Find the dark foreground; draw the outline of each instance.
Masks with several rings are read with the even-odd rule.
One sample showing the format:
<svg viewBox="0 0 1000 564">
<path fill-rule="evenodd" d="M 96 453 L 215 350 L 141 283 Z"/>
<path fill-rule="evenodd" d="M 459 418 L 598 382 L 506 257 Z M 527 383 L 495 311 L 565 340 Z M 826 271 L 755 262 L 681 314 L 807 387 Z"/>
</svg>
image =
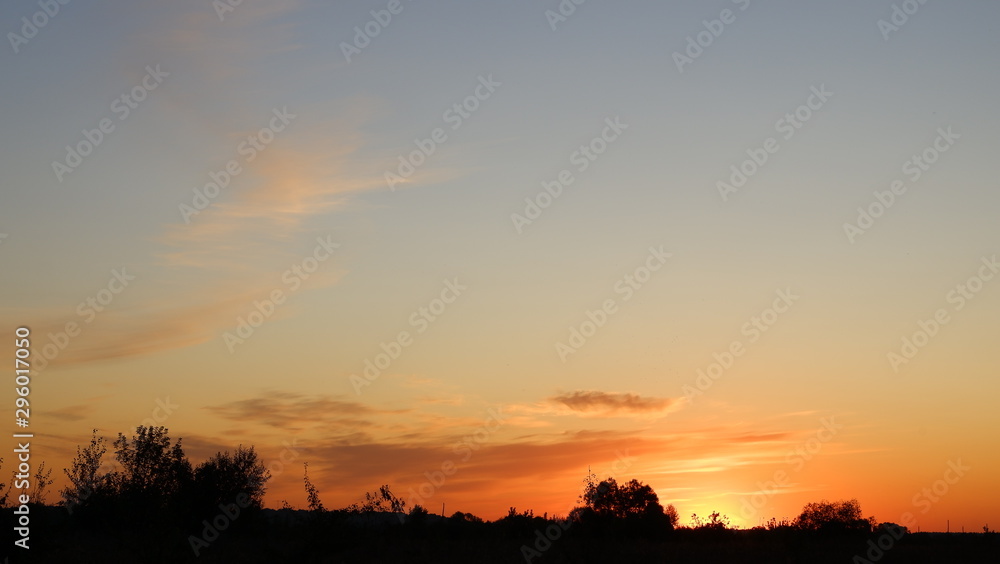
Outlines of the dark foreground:
<svg viewBox="0 0 1000 564">
<path fill-rule="evenodd" d="M 895 538 L 886 532 L 867 534 L 818 534 L 791 529 L 642 531 L 597 529 L 536 518 L 485 523 L 432 516 L 404 523 L 393 514 L 357 515 L 268 510 L 217 520 L 220 530 L 204 522 L 187 530 L 139 523 L 113 527 L 67 518 L 65 508 L 38 508 L 32 517 L 29 551 L 13 547 L 17 537 L 9 526 L 3 553 L 11 562 L 108 562 L 165 563 L 189 562 L 348 563 L 352 562 L 517 563 L 656 562 L 679 563 L 1000 563 L 1000 533 L 911 533 Z M 2 510 L 7 523 L 15 522 L 11 509 Z"/>
</svg>

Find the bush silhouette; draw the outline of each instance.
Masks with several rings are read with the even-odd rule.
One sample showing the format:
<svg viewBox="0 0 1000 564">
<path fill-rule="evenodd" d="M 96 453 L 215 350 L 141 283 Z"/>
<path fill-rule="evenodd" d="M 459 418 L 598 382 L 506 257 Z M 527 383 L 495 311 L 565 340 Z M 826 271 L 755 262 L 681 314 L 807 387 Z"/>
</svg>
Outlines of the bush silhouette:
<svg viewBox="0 0 1000 564">
<path fill-rule="evenodd" d="M 601 534 L 643 536 L 653 536 L 667 532 L 673 529 L 676 522 L 676 511 L 670 506 L 671 513 L 666 512 L 660 503 L 657 495 L 650 486 L 634 479 L 620 485 L 611 477 L 598 482 L 596 475 L 590 474 L 584 481 L 584 490 L 579 499 L 584 505 L 573 510 L 570 514 L 570 519 L 582 524 L 585 534 Z"/>
<path fill-rule="evenodd" d="M 223 453 L 218 453 L 198 466 L 194 472 L 193 496 L 201 514 L 216 512 L 219 505 L 233 504 L 237 499 L 243 500 L 242 496 L 246 496 L 247 510 L 255 511 L 263 508 L 263 497 L 266 491 L 266 484 L 270 477 L 270 473 L 259 458 L 253 447 L 246 448 L 241 445 L 231 454 L 227 451 Z"/>
<path fill-rule="evenodd" d="M 692 528 L 698 529 L 719 531 L 726 530 L 731 528 L 730 522 L 728 516 L 721 514 L 717 511 L 715 511 L 705 518 L 699 517 L 696 513 L 691 515 Z"/>
<path fill-rule="evenodd" d="M 825 500 L 807 504 L 795 522 L 796 527 L 802 530 L 826 532 L 871 532 L 877 523 L 873 517 L 863 518 L 861 508 L 857 499 L 841 501 L 831 502 Z"/>
</svg>

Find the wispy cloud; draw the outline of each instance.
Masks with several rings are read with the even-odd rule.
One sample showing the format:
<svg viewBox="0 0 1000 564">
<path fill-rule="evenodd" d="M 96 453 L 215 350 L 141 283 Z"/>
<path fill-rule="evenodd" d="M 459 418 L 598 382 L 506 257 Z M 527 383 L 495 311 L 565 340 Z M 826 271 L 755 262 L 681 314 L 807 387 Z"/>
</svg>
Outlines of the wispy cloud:
<svg viewBox="0 0 1000 564">
<path fill-rule="evenodd" d="M 355 194 L 385 186 L 378 173 L 356 170 L 351 158 L 364 141 L 359 132 L 373 110 L 365 100 L 326 100 L 299 107 L 288 101 L 288 112 L 297 116 L 250 160 L 236 151 L 240 143 L 272 122 L 272 109 L 283 107 L 281 84 L 264 93 L 259 61 L 297 49 L 296 32 L 284 17 L 300 3 L 287 1 L 260 5 L 244 3 L 220 22 L 211 6 L 171 6 L 143 29 L 121 67 L 141 69 L 151 62 L 161 62 L 170 75 L 156 97 L 176 119 L 178 129 L 220 160 L 206 163 L 203 173 L 192 172 L 208 183 L 210 171 L 224 170 L 228 159 L 239 161 L 242 171 L 187 224 L 178 211 L 174 220 L 164 224 L 151 260 L 142 276 L 127 292 L 143 294 L 142 309 L 113 303 L 51 365 L 67 365 L 137 356 L 207 343 L 232 328 L 254 301 L 262 299 L 281 286 L 281 274 L 310 252 L 317 236 L 337 235 L 336 226 L 328 222 L 320 229 L 318 218 L 344 207 Z M 337 255 L 296 287 L 299 292 L 332 286 L 346 273 Z M 178 204 L 192 205 L 192 185 L 177 188 Z M 40 322 L 58 328 L 66 323 L 58 314 Z M 257 96 L 232 96 L 250 84 L 255 85 Z M 283 306 L 276 316 L 295 315 L 295 306 Z M 295 67 L 308 73 L 309 63 Z"/>
<path fill-rule="evenodd" d="M 46 410 L 45 416 L 71 422 L 80 421 L 91 417 L 97 407 L 89 404 L 77 404 L 61 408 Z"/>
</svg>

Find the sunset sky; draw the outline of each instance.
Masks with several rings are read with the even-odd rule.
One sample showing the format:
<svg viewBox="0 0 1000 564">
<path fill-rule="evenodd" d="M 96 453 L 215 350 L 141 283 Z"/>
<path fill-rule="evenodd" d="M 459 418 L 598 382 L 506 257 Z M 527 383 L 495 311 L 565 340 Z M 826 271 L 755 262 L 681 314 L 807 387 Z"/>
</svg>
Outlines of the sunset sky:
<svg viewBox="0 0 1000 564">
<path fill-rule="evenodd" d="M 2 329 L 11 339 L 18 325 L 32 330 L 32 460 L 56 468 L 50 503 L 66 483 L 62 470 L 95 428 L 109 439 L 145 423 L 165 425 L 196 464 L 219 451 L 253 444 L 272 470 L 266 505 L 304 507 L 303 462 L 327 507 L 344 507 L 384 483 L 411 505 L 498 519 L 511 507 L 564 515 L 574 505 L 587 472 L 646 482 L 683 517 L 720 511 L 742 528 L 797 515 L 808 502 L 857 498 L 866 514 L 928 530 L 996 528 L 1000 503 L 1000 365 L 996 353 L 1000 327 L 999 36 L 1000 4 L 985 2 L 679 2 L 461 1 L 199 2 L 70 2 L 50 18 L 34 1 L 3 2 L 0 234 Z M 3 475 L 12 468 L 13 394 L 2 405 L 9 431 L 0 442 Z"/>
</svg>

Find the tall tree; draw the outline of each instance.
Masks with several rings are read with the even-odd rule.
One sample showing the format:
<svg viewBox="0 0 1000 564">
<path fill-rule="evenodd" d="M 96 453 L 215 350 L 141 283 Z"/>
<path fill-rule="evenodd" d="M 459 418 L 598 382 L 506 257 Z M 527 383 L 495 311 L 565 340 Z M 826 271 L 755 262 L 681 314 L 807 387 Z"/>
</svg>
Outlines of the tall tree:
<svg viewBox="0 0 1000 564">
<path fill-rule="evenodd" d="M 155 503 L 166 504 L 173 498 L 182 492 L 192 479 L 192 470 L 181 446 L 181 439 L 172 445 L 166 427 L 139 426 L 131 439 L 120 433 L 113 444 L 116 449 L 116 459 L 122 468 L 112 474 L 112 482 L 118 495 Z"/>
</svg>

